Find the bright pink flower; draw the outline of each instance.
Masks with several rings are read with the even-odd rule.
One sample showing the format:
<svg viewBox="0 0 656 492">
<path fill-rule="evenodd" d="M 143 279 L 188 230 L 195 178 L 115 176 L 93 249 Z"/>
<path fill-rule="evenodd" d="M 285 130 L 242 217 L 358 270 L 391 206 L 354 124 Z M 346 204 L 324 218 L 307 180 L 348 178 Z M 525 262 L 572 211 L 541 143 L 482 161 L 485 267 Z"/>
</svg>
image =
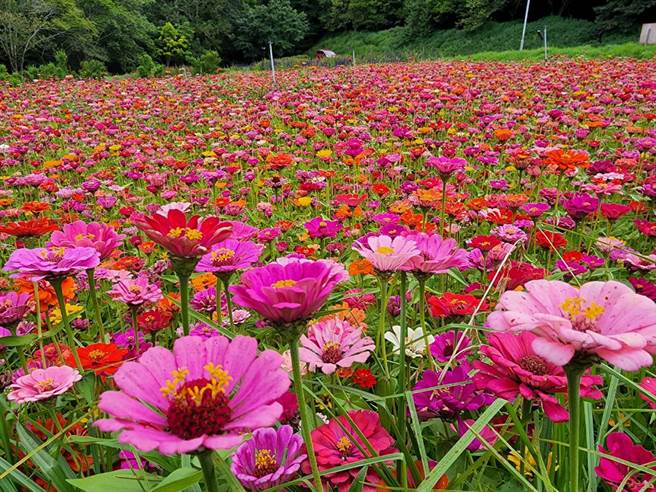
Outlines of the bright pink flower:
<svg viewBox="0 0 656 492">
<path fill-rule="evenodd" d="M 33 281 L 37 281 L 48 278 L 65 277 L 86 269 L 95 268 L 100 262 L 99 254 L 94 248 L 84 247 L 50 247 L 48 248 L 36 248 L 32 249 L 24 248 L 15 250 L 10 256 L 2 270 L 9 271 L 17 271 L 11 278 L 21 278 Z"/>
<path fill-rule="evenodd" d="M 300 359 L 308 364 L 311 372 L 320 368 L 324 374 L 333 374 L 338 367 L 349 368 L 355 363 L 364 363 L 375 348 L 373 341 L 370 337 L 364 336 L 361 329 L 353 326 L 347 321 L 337 318 L 331 318 L 313 324 L 309 327 L 307 335 L 302 335 L 300 339 Z"/>
<path fill-rule="evenodd" d="M 421 255 L 416 243 L 412 240 L 401 236 L 393 237 L 382 235 L 372 235 L 361 241 L 359 240 L 353 243 L 353 249 L 370 262 L 376 270 L 383 272 L 391 272 L 401 270 L 408 270 L 413 260 Z"/>
<path fill-rule="evenodd" d="M 282 407 L 276 400 L 289 389 L 289 377 L 281 367 L 282 358 L 276 351 L 266 350 L 258 354 L 256 339 L 239 335 L 231 341 L 221 335 L 205 339 L 189 336 L 176 339 L 173 352 L 161 347 L 149 348 L 138 360 L 124 363 L 113 378 L 120 391 L 106 391 L 100 396 L 99 409 L 109 414 L 111 418 L 98 420 L 94 425 L 106 432 L 121 431 L 118 437 L 119 443 L 129 443 L 141 451 L 148 452 L 156 449 L 163 454 L 189 453 L 201 449 L 228 449 L 241 444 L 245 433 L 258 428 L 272 426 L 281 415 Z"/>
<path fill-rule="evenodd" d="M 227 239 L 214 245 L 209 253 L 205 254 L 201 259 L 195 270 L 201 272 L 224 273 L 230 273 L 249 268 L 254 262 L 258 261 L 264 246 L 250 241 L 243 241 L 232 239 Z"/>
<path fill-rule="evenodd" d="M 31 296 L 27 293 L 8 292 L 0 294 L 0 326 L 9 326 L 21 320 L 31 307 Z"/>
<path fill-rule="evenodd" d="M 634 371 L 652 364 L 652 353 L 656 353 L 656 304 L 648 298 L 637 294 L 624 284 L 615 281 L 586 283 L 579 289 L 560 281 L 535 280 L 525 284 L 526 292 L 508 291 L 502 295 L 494 312 L 488 315 L 486 326 L 494 330 L 519 332 L 531 331 L 538 337 L 531 343 L 535 353 L 553 364 L 564 366 L 570 362 L 575 355 L 580 356 L 596 355 L 624 370 Z"/>
<path fill-rule="evenodd" d="M 8 386 L 11 390 L 7 397 L 10 400 L 19 403 L 33 402 L 50 398 L 54 396 L 62 394 L 72 387 L 75 383 L 81 379 L 81 375 L 77 370 L 67 366 L 53 366 L 43 369 L 34 369 L 29 374 L 19 377 L 14 384 Z"/>
<path fill-rule="evenodd" d="M 135 278 L 123 279 L 113 284 L 112 289 L 107 292 L 112 299 L 120 301 L 132 306 L 138 306 L 147 302 L 155 303 L 163 297 L 160 288 L 155 284 L 151 283 L 145 275 L 141 275 Z"/>
<path fill-rule="evenodd" d="M 208 252 L 213 245 L 229 237 L 231 232 L 231 225 L 213 216 L 201 218 L 197 215 L 187 218 L 184 212 L 176 209 L 170 209 L 166 215 L 156 213 L 150 217 L 143 217 L 134 223 L 152 240 L 166 249 L 174 256 L 182 258 L 198 257 Z"/>
<path fill-rule="evenodd" d="M 610 485 L 617 488 L 617 492 L 656 492 L 656 486 L 651 475 L 640 471 L 636 471 L 633 467 L 602 457 L 594 472 Z M 642 465 L 656 472 L 656 455 L 639 445 L 633 443 L 630 437 L 620 432 L 615 432 L 608 435 L 606 441 L 607 450 L 600 446 L 598 451 L 637 465 Z M 621 491 L 618 487 L 630 473 L 630 475 Z"/>
<path fill-rule="evenodd" d="M 230 286 L 230 290 L 233 294 L 235 304 L 255 310 L 263 317 L 275 323 L 288 323 L 307 319 L 323 305 L 337 283 L 349 278 L 343 267 L 329 260 L 312 261 L 303 259 L 279 259 L 278 261 L 246 271 L 241 276 L 239 285 Z"/>
<path fill-rule="evenodd" d="M 426 161 L 426 165 L 431 168 L 436 169 L 442 177 L 444 179 L 457 172 L 463 171 L 467 163 L 465 159 L 454 157 L 456 158 L 450 158 L 441 156 L 437 157 L 431 156 Z"/>
<path fill-rule="evenodd" d="M 656 378 L 650 377 L 645 377 L 640 381 L 640 386 L 651 394 L 651 396 L 647 395 L 643 393 L 640 393 L 640 397 L 647 402 L 652 409 L 656 410 Z"/>
<path fill-rule="evenodd" d="M 555 422 L 561 422 L 569 420 L 569 414 L 556 397 L 555 394 L 563 394 L 567 392 L 567 379 L 563 368 L 547 361 L 535 353 L 531 345 L 537 336 L 527 331 L 516 335 L 509 333 L 488 333 L 488 344 L 480 348 L 480 353 L 489 359 L 489 363 L 478 360 L 473 363 L 478 372 L 474 375 L 474 381 L 478 387 L 512 402 L 520 395 L 526 400 L 539 402 L 549 419 Z M 583 376 L 581 382 L 581 396 L 598 400 L 603 394 L 593 386 L 604 382 L 600 376 Z"/>
<path fill-rule="evenodd" d="M 453 239 L 443 239 L 439 234 L 415 233 L 405 237 L 415 242 L 420 254 L 412 258 L 406 267 L 406 269 L 418 272 L 434 274 L 443 273 L 447 272 L 450 268 L 466 268 L 470 266 L 467 251 L 458 247 L 457 242 Z"/>
<path fill-rule="evenodd" d="M 360 461 L 373 456 L 345 416 L 340 416 L 313 430 L 311 436 L 320 471 Z M 376 412 L 369 410 L 358 410 L 349 412 L 349 416 L 361 433 L 366 439 L 378 456 L 388 455 L 397 451 L 393 446 L 394 440 L 380 423 L 380 417 Z M 359 467 L 346 471 L 333 473 L 325 477 L 329 484 L 337 487 L 339 492 L 344 492 L 348 491 L 353 481 L 360 471 Z M 369 483 L 378 483 L 380 479 L 370 466 L 365 481 Z M 362 492 L 376 492 L 376 487 L 367 485 L 363 485 Z M 302 468 L 305 474 L 310 471 L 310 464 L 306 461 Z"/>
<path fill-rule="evenodd" d="M 120 245 L 125 236 L 117 233 L 111 226 L 105 224 L 94 222 L 88 224 L 82 221 L 76 221 L 72 223 L 64 225 L 61 231 L 57 231 L 53 232 L 47 245 L 49 246 L 68 247 L 90 247 L 96 249 L 100 256 L 101 261 L 109 257 L 114 250 Z"/>
<path fill-rule="evenodd" d="M 316 217 L 305 223 L 305 227 L 308 233 L 311 238 L 325 238 L 323 237 L 333 238 L 341 231 L 343 227 L 341 223 L 337 221 L 333 221 L 321 218 L 322 217 Z"/>
</svg>

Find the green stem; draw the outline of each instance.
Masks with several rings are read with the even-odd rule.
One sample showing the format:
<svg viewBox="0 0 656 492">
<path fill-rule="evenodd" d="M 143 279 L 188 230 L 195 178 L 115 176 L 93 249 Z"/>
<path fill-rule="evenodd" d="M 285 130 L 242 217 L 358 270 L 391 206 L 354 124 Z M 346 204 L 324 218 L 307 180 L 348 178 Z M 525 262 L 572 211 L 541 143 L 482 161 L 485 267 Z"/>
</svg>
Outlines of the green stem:
<svg viewBox="0 0 656 492">
<path fill-rule="evenodd" d="M 582 375 L 585 369 L 578 366 L 567 365 L 565 368 L 568 384 L 568 397 L 570 417 L 569 426 L 569 475 L 570 485 L 569 490 L 572 492 L 579 492 L 579 476 L 580 468 L 579 464 L 580 420 L 580 384 Z"/>
<path fill-rule="evenodd" d="M 442 193 L 442 198 L 440 224 L 444 232 L 443 233 L 446 237 L 450 236 L 449 228 L 446 222 L 446 209 L 447 187 L 447 182 L 448 182 L 447 178 L 443 178 Z"/>
<path fill-rule="evenodd" d="M 189 275 L 186 275 L 178 273 L 178 276 L 180 284 L 181 312 L 183 332 L 184 336 L 189 335 Z M 216 293 L 219 297 L 220 300 L 220 294 Z"/>
<path fill-rule="evenodd" d="M 137 355 L 140 355 L 140 345 L 138 323 L 137 310 L 137 306 L 130 306 L 131 319 L 132 323 L 133 334 L 135 338 L 135 350 Z"/>
<path fill-rule="evenodd" d="M 226 296 L 228 316 L 230 327 L 234 334 L 235 329 L 232 311 L 232 302 L 231 295 L 229 291 L 230 275 L 225 276 L 221 279 L 223 283 L 225 295 Z"/>
<path fill-rule="evenodd" d="M 36 320 L 38 340 L 42 367 L 45 368 L 47 367 L 42 332 L 41 306 L 40 306 L 38 282 L 33 282 L 36 314 Z"/>
<path fill-rule="evenodd" d="M 89 296 L 94 314 L 96 323 L 98 326 L 98 332 L 100 337 L 100 341 L 103 343 L 106 341 L 104 327 L 97 297 L 97 292 L 95 279 L 94 272 L 94 268 L 86 270 L 89 287 Z"/>
<path fill-rule="evenodd" d="M 217 275 L 215 288 L 216 290 L 216 307 L 217 321 L 217 325 L 221 330 L 222 324 L 222 320 L 221 297 L 221 279 Z"/>
<path fill-rule="evenodd" d="M 379 349 L 383 362 L 384 372 L 389 380 L 389 372 L 384 335 L 386 326 L 386 317 L 388 302 L 388 278 L 383 274 L 379 276 L 380 286 L 381 305 L 379 315 L 379 321 L 377 335 L 377 346 Z"/>
<path fill-rule="evenodd" d="M 524 398 L 522 402 L 522 407 L 521 422 L 524 428 L 524 431 L 526 431 L 531 412 L 531 401 Z M 526 462 L 528 454 L 528 450 L 527 446 L 524 442 L 522 445 L 522 451 L 520 459 L 520 473 L 523 477 L 525 473 Z"/>
<path fill-rule="evenodd" d="M 312 439 L 311 440 L 310 421 L 311 417 L 308 413 L 302 383 L 302 379 L 300 367 L 298 338 L 295 335 L 290 342 L 290 352 L 293 371 L 293 385 L 298 401 L 300 415 L 301 419 L 302 435 L 305 443 L 315 485 L 315 490 L 319 491 L 323 490 Z"/>
<path fill-rule="evenodd" d="M 61 313 L 62 323 L 65 329 L 68 344 L 73 355 L 77 369 L 81 373 L 84 371 L 80 361 L 71 326 L 68 320 L 65 301 L 62 286 L 63 278 L 54 278 L 49 280 L 50 283 L 55 291 Z"/>
<path fill-rule="evenodd" d="M 400 272 L 400 315 L 399 366 L 399 370 L 398 393 L 404 393 L 406 389 L 406 363 L 405 356 L 407 332 L 406 307 L 407 274 L 404 272 Z M 399 440 L 405 444 L 406 438 L 405 398 L 401 397 L 399 400 L 399 406 L 397 418 L 399 425 Z"/>
<path fill-rule="evenodd" d="M 429 363 L 431 369 L 435 370 L 435 362 L 431 353 L 429 339 L 427 331 L 426 322 L 425 289 L 427 277 L 421 275 L 416 276 L 419 287 L 419 308 L 420 324 L 422 331 L 422 337 Z"/>
<path fill-rule="evenodd" d="M 200 462 L 203 474 L 205 485 L 207 492 L 217 492 L 219 491 L 217 483 L 215 467 L 213 462 L 212 451 L 208 450 L 198 454 L 198 458 Z"/>
</svg>

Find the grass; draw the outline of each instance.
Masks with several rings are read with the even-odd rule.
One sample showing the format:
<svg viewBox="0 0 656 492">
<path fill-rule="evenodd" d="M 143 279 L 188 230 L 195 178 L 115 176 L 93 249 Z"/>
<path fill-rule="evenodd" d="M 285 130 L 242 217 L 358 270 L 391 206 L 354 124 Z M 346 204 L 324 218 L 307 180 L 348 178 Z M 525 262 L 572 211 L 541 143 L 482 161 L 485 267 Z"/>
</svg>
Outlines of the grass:
<svg viewBox="0 0 656 492">
<path fill-rule="evenodd" d="M 362 61 L 392 61 L 412 58 L 421 59 L 452 58 L 469 57 L 482 60 L 510 60 L 537 59 L 542 56 L 542 41 L 536 32 L 547 26 L 549 45 L 554 55 L 601 57 L 608 56 L 624 56 L 643 58 L 655 55 L 652 47 L 645 47 L 638 44 L 638 28 L 635 29 L 635 35 L 611 34 L 604 37 L 601 45 L 594 22 L 556 17 L 547 17 L 528 24 L 524 52 L 518 52 L 522 29 L 522 22 L 490 22 L 471 32 L 455 29 L 440 30 L 421 38 L 411 37 L 405 28 L 399 27 L 377 32 L 347 32 L 323 38 L 308 54 L 312 54 L 319 48 L 331 49 L 339 55 L 350 56 L 355 49 L 356 58 Z"/>
</svg>

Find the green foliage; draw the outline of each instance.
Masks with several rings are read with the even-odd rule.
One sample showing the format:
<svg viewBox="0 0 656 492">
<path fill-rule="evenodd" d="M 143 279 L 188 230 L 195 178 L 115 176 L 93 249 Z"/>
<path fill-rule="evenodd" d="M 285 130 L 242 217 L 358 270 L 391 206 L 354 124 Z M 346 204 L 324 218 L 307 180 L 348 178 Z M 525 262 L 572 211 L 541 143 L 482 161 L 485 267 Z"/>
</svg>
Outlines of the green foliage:
<svg viewBox="0 0 656 492">
<path fill-rule="evenodd" d="M 79 74 L 81 78 L 87 78 L 98 79 L 102 78 L 107 75 L 107 70 L 105 65 L 101 60 L 85 60 L 81 62 Z"/>
<path fill-rule="evenodd" d="M 211 50 L 205 52 L 199 57 L 192 57 L 190 61 L 194 74 L 209 74 L 216 73 L 221 63 L 221 59 L 219 55 L 216 51 Z"/>
<path fill-rule="evenodd" d="M 136 70 L 139 77 L 152 77 L 162 75 L 164 71 L 164 67 L 160 64 L 155 62 L 150 55 L 144 53 L 144 54 L 140 56 L 138 60 L 139 64 Z"/>
<path fill-rule="evenodd" d="M 270 40 L 273 44 L 276 55 L 285 55 L 293 51 L 295 45 L 303 39 L 309 28 L 307 18 L 304 13 L 298 11 L 292 7 L 289 0 L 270 0 L 269 4 L 260 4 L 248 7 L 243 17 L 237 20 L 237 26 L 235 44 L 246 59 L 257 59 L 267 52 L 264 50 Z"/>
<path fill-rule="evenodd" d="M 158 40 L 160 56 L 165 60 L 167 66 L 182 62 L 189 54 L 189 38 L 184 34 L 170 22 L 167 22 L 161 26 Z"/>
<path fill-rule="evenodd" d="M 613 31 L 626 31 L 635 27 L 639 22 L 641 18 L 653 17 L 656 13 L 656 0 L 611 0 L 603 5 L 595 8 L 598 31 L 600 35 Z"/>
</svg>

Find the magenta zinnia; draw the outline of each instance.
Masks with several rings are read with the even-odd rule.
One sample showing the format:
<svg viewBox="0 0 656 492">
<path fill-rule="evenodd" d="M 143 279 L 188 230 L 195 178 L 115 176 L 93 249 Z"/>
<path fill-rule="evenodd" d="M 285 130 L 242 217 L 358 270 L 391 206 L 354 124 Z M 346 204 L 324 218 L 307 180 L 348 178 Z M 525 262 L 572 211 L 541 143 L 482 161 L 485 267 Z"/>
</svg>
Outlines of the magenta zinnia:
<svg viewBox="0 0 656 492">
<path fill-rule="evenodd" d="M 170 209 L 166 214 L 156 213 L 149 217 L 144 217 L 136 221 L 137 227 L 143 231 L 150 239 L 166 249 L 175 257 L 186 258 L 199 257 L 208 252 L 213 245 L 229 237 L 232 229 L 232 225 L 212 216 L 201 218 L 197 215 L 187 218 L 184 212 L 176 209 Z"/>
<path fill-rule="evenodd" d="M 250 241 L 244 241 L 233 239 L 227 239 L 216 244 L 212 247 L 211 251 L 203 256 L 195 269 L 200 272 L 225 273 L 231 273 L 240 270 L 244 270 L 250 267 L 253 263 L 257 262 L 263 250 L 263 246 Z"/>
<path fill-rule="evenodd" d="M 230 286 L 230 290 L 234 296 L 234 301 L 241 306 L 255 310 L 263 317 L 275 323 L 291 323 L 310 318 L 325 302 L 337 283 L 347 279 L 348 275 L 342 266 L 329 260 L 280 259 L 262 267 L 254 268 L 242 274 L 239 285 Z"/>
<path fill-rule="evenodd" d="M 488 334 L 488 344 L 480 348 L 480 353 L 489 359 L 489 363 L 477 360 L 473 364 L 478 371 L 473 378 L 478 387 L 512 402 L 520 395 L 526 400 L 539 403 L 549 419 L 555 422 L 568 421 L 569 415 L 555 395 L 567 393 L 567 378 L 563 368 L 547 361 L 534 352 L 532 344 L 536 336 L 528 331 L 516 335 L 509 333 L 496 333 Z M 593 386 L 603 383 L 601 376 L 583 376 L 581 382 L 581 396 L 598 400 L 603 394 Z"/>
<path fill-rule="evenodd" d="M 26 279 L 32 281 L 38 281 L 44 279 L 50 279 L 69 276 L 83 270 L 94 268 L 99 264 L 100 258 L 96 249 L 88 247 L 51 247 L 47 248 L 37 248 L 31 249 L 25 248 L 17 249 L 12 253 L 4 266 L 3 270 L 17 272 L 11 277 Z"/>
<path fill-rule="evenodd" d="M 94 222 L 88 224 L 82 221 L 77 221 L 63 226 L 62 230 L 53 232 L 47 246 L 72 247 L 91 247 L 97 250 L 101 260 L 108 258 L 115 249 L 119 246 L 124 238 L 122 234 L 117 234 L 111 226 L 105 224 Z"/>
<path fill-rule="evenodd" d="M 553 364 L 566 366 L 576 355 L 580 357 L 597 356 L 624 370 L 634 371 L 652 364 L 652 353 L 656 353 L 656 304 L 647 297 L 637 294 L 626 285 L 615 281 L 585 283 L 579 289 L 561 281 L 536 280 L 525 283 L 526 292 L 509 291 L 502 295 L 494 312 L 487 317 L 486 326 L 494 330 L 519 332 L 530 331 L 538 337 L 531 343 L 535 353 Z"/>
<path fill-rule="evenodd" d="M 120 391 L 106 391 L 100 396 L 99 409 L 109 414 L 111 418 L 98 420 L 94 425 L 106 432 L 120 431 L 118 442 L 130 444 L 142 451 L 148 452 L 156 449 L 166 455 L 191 452 L 204 449 L 229 449 L 241 443 L 245 433 L 261 427 L 272 426 L 282 414 L 282 406 L 275 401 L 286 392 L 290 384 L 289 378 L 281 366 L 282 358 L 276 351 L 266 350 L 258 354 L 256 339 L 239 335 L 231 341 L 221 335 L 205 339 L 188 335 L 176 340 L 172 352 L 160 346 L 148 349 L 138 360 L 124 363 L 113 378 Z"/>
<path fill-rule="evenodd" d="M 406 238 L 415 242 L 420 254 L 412 258 L 406 268 L 416 272 L 431 274 L 445 273 L 452 268 L 465 268 L 470 266 L 467 251 L 458 247 L 457 242 L 453 239 L 444 239 L 437 234 L 417 233 L 418 234 L 407 235 Z"/>
</svg>

